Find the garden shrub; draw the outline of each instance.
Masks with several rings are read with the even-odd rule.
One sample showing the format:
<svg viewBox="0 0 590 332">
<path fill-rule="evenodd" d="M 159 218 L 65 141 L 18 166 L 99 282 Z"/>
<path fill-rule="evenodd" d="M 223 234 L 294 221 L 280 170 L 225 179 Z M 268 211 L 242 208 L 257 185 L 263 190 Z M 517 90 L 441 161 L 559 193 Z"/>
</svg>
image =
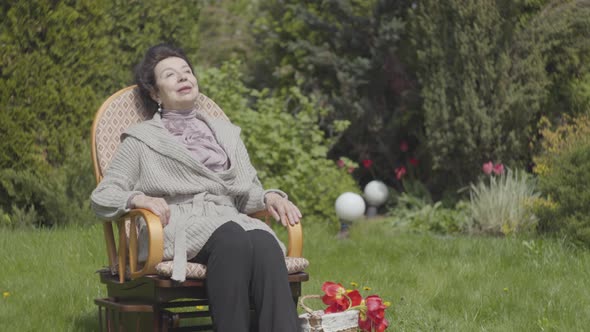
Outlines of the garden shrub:
<svg viewBox="0 0 590 332">
<path fill-rule="evenodd" d="M 539 230 L 546 232 L 556 232 L 565 234 L 573 240 L 590 246 L 590 189 L 590 117 L 582 116 L 574 119 L 566 119 L 564 124 L 554 129 L 547 126 L 541 131 L 543 137 L 542 146 L 543 150 L 535 159 L 535 171 L 539 179 L 539 187 L 544 196 L 544 200 L 535 205 L 535 209 L 540 218 Z M 546 125 L 548 121 L 542 121 Z"/>
<path fill-rule="evenodd" d="M 483 160 L 494 158 L 503 162 L 523 166 L 530 160 L 529 139 L 533 133 L 539 111 L 546 97 L 549 82 L 539 48 L 517 24 L 522 13 L 516 1 L 499 1 L 427 0 L 419 2 L 412 10 L 408 22 L 408 34 L 413 47 L 414 65 L 420 88 L 424 128 L 423 141 L 432 160 L 433 180 L 431 186 L 441 191 L 447 188 L 457 188 L 465 186 L 477 178 L 477 171 Z"/>
<path fill-rule="evenodd" d="M 538 219 L 534 214 L 531 207 L 532 201 L 539 196 L 534 179 L 527 173 L 522 170 L 513 171 L 509 169 L 507 171 L 497 176 L 492 175 L 484 179 L 480 179 L 478 183 L 470 185 L 470 208 L 473 221 L 468 232 L 498 235 L 506 235 L 534 230 Z"/>
<path fill-rule="evenodd" d="M 63 166 L 39 170 L 20 170 L 8 169 L 0 170 L 0 227 L 15 228 L 49 226 L 63 226 L 73 224 L 89 224 L 97 220 L 91 210 L 88 198 L 95 184 L 90 156 L 90 146 L 84 142 L 84 146 L 77 148 L 70 147 L 66 152 L 66 162 Z"/>
<path fill-rule="evenodd" d="M 290 89 L 288 95 L 271 95 L 266 91 L 259 91 L 245 87 L 240 80 L 239 63 L 232 62 L 224 65 L 219 69 L 211 68 L 200 73 L 200 89 L 219 104 L 233 122 L 242 128 L 242 136 L 248 150 L 252 162 L 258 172 L 258 176 L 265 187 L 284 189 L 298 206 L 306 218 L 315 222 L 337 222 L 334 207 L 335 200 L 342 193 L 348 191 L 358 192 L 357 185 L 345 169 L 338 168 L 335 163 L 326 157 L 331 141 L 325 137 L 317 124 L 318 117 L 322 110 L 317 108 L 314 100 L 304 95 L 296 88 Z M 285 111 L 291 101 L 300 106 L 295 114 Z"/>
<path fill-rule="evenodd" d="M 107 96 L 131 82 L 133 66 L 140 60 L 143 53 L 149 46 L 165 41 L 175 43 L 186 48 L 189 55 L 193 56 L 197 47 L 197 24 L 200 6 L 189 0 L 171 2 L 162 0 L 123 3 L 115 0 L 93 1 L 74 0 L 56 1 L 34 0 L 30 1 L 10 1 L 0 6 L 0 115 L 0 133 L 3 138 L 0 142 L 0 168 L 20 168 L 35 169 L 42 164 L 58 166 L 64 162 L 66 145 L 87 137 L 94 113 Z"/>
<path fill-rule="evenodd" d="M 21 224 L 46 225 L 60 225 L 95 221 L 89 212 L 87 201 L 94 184 L 90 159 L 88 136 L 94 113 L 107 96 L 132 82 L 132 69 L 149 46 L 166 41 L 182 46 L 192 59 L 198 46 L 198 19 L 200 5 L 191 0 L 170 1 L 154 0 L 122 2 L 117 0 L 90 1 L 80 0 L 47 1 L 42 0 L 25 1 L 4 1 L 0 6 L 0 139 L 0 203 L 2 224 L 17 227 Z"/>
<path fill-rule="evenodd" d="M 547 72 L 550 79 L 549 94 L 546 104 L 543 108 L 545 114 L 551 117 L 551 121 L 558 121 L 562 114 L 568 114 L 574 116 L 583 114 L 590 109 L 590 0 L 574 0 L 572 1 L 552 1 L 537 16 L 533 18 L 527 29 L 528 38 L 534 41 L 541 48 Z"/>
<path fill-rule="evenodd" d="M 393 226 L 400 226 L 423 231 L 430 231 L 442 234 L 446 234 L 463 232 L 468 228 L 471 221 L 469 207 L 464 201 L 460 201 L 452 208 L 445 207 L 441 201 L 434 203 L 428 198 L 414 195 L 406 192 L 396 197 L 396 202 L 395 206 L 389 208 L 388 215 L 393 217 Z"/>
<path fill-rule="evenodd" d="M 260 13 L 253 25 L 258 50 L 250 60 L 252 82 L 257 87 L 267 87 L 285 92 L 295 86 L 305 93 L 315 95 L 321 106 L 327 110 L 318 122 L 329 137 L 338 138 L 330 148 L 329 155 L 334 159 L 344 156 L 358 162 L 365 160 L 373 160 L 372 167 L 361 167 L 352 174 L 363 185 L 376 178 L 390 185 L 397 183 L 393 169 L 412 157 L 423 160 L 414 149 L 416 139 L 422 132 L 422 119 L 414 112 L 417 99 L 411 75 L 406 69 L 401 48 L 408 44 L 400 40 L 405 30 L 404 14 L 413 1 L 367 1 L 345 0 L 309 1 L 289 0 L 267 0 L 260 2 Z M 401 141 L 410 141 L 410 151 L 401 151 L 398 147 Z M 348 128 L 342 132 L 338 127 L 342 121 L 350 121 Z M 289 105 L 295 105 L 294 99 Z"/>
<path fill-rule="evenodd" d="M 11 208 L 10 213 L 5 213 L 1 207 L 0 210 L 0 228 L 7 229 L 14 229 L 33 228 L 37 226 L 39 222 L 38 214 L 36 212 L 34 206 L 29 206 L 22 209 L 17 205 L 12 205 Z"/>
</svg>

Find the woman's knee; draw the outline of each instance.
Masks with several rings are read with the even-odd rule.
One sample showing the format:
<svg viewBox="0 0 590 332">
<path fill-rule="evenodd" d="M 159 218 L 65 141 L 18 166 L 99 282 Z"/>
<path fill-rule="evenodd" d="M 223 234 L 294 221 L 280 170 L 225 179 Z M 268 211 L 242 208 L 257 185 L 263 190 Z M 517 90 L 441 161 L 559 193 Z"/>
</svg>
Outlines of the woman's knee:
<svg viewBox="0 0 590 332">
<path fill-rule="evenodd" d="M 219 231 L 215 235 L 213 247 L 215 255 L 219 255 L 242 258 L 252 256 L 252 244 L 245 230 L 237 224 L 233 222 L 229 222 L 220 227 Z"/>
<path fill-rule="evenodd" d="M 275 237 L 270 233 L 266 231 L 262 230 L 253 230 L 248 232 L 250 238 L 255 250 L 276 252 L 280 252 L 282 251 Z"/>
<path fill-rule="evenodd" d="M 269 233 L 265 231 L 261 230 L 254 230 L 248 232 L 250 236 L 250 241 L 252 242 L 253 250 L 252 248 L 253 255 L 256 261 L 261 262 L 265 262 L 273 264 L 275 263 L 284 262 L 284 254 L 282 250 L 275 237 Z"/>
</svg>

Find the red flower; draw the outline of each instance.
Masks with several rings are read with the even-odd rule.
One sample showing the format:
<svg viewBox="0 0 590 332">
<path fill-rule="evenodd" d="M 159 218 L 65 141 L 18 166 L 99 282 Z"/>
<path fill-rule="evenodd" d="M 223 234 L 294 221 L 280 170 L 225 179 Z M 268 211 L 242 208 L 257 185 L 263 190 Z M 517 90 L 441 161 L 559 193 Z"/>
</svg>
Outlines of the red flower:
<svg viewBox="0 0 590 332">
<path fill-rule="evenodd" d="M 378 295 L 372 295 L 363 299 L 358 290 L 347 291 L 340 283 L 326 282 L 321 286 L 325 294 L 322 298 L 322 301 L 329 306 L 324 311 L 326 314 L 346 311 L 350 309 L 355 309 L 359 311 L 358 320 L 358 325 L 361 330 L 367 332 L 382 332 L 387 329 L 389 323 L 385 318 L 385 310 L 389 305 L 382 300 Z"/>
<path fill-rule="evenodd" d="M 385 309 L 387 308 L 383 303 L 382 299 L 376 295 L 371 295 L 366 298 L 364 302 L 364 306 L 361 306 L 358 323 L 361 330 L 369 332 L 374 331 L 381 332 L 388 328 L 389 322 L 385 318 Z"/>
<path fill-rule="evenodd" d="M 396 177 L 399 181 L 406 173 L 406 168 L 403 166 L 401 166 L 397 168 L 396 167 L 395 172 Z"/>
<path fill-rule="evenodd" d="M 496 175 L 500 175 L 504 173 L 504 165 L 500 163 L 493 166 L 493 173 Z"/>
<path fill-rule="evenodd" d="M 325 309 L 324 313 L 329 313 L 342 312 L 347 310 L 352 307 L 360 305 L 362 301 L 362 297 L 358 290 L 353 290 L 349 292 L 344 297 L 344 301 L 337 301 L 329 305 L 329 307 Z"/>
<path fill-rule="evenodd" d="M 412 157 L 408 159 L 409 163 L 415 167 L 417 167 L 419 163 L 419 160 L 415 158 Z"/>
<path fill-rule="evenodd" d="M 348 309 L 352 306 L 356 306 L 362 303 L 362 298 L 359 292 L 355 290 L 348 292 L 346 290 L 339 282 L 338 284 L 331 282 L 325 282 L 322 287 L 325 294 L 322 298 L 322 301 L 326 304 L 330 306 L 325 309 L 325 313 L 329 313 L 340 312 L 344 311 Z"/>
<path fill-rule="evenodd" d="M 399 146 L 400 150 L 400 151 L 405 152 L 407 152 L 409 148 L 408 143 L 405 141 L 401 141 Z"/>
<path fill-rule="evenodd" d="M 367 169 L 368 169 L 372 166 L 373 162 L 371 159 L 363 159 L 362 162 L 363 166 Z"/>
<path fill-rule="evenodd" d="M 338 159 L 336 163 L 338 164 L 336 165 L 340 168 L 343 168 L 345 166 L 345 162 L 341 159 Z"/>
<path fill-rule="evenodd" d="M 484 174 L 489 175 L 492 173 L 494 166 L 492 162 L 490 161 L 488 162 L 483 164 L 482 169 L 484 173 Z"/>
<path fill-rule="evenodd" d="M 325 299 L 335 297 L 346 293 L 346 289 L 339 283 L 336 283 L 328 281 L 322 285 L 322 289 L 326 295 L 322 298 L 325 304 L 329 304 L 331 303 L 327 303 Z"/>
<path fill-rule="evenodd" d="M 350 174 L 354 172 L 355 168 L 355 167 L 350 166 L 349 168 L 348 166 L 347 172 Z"/>
</svg>

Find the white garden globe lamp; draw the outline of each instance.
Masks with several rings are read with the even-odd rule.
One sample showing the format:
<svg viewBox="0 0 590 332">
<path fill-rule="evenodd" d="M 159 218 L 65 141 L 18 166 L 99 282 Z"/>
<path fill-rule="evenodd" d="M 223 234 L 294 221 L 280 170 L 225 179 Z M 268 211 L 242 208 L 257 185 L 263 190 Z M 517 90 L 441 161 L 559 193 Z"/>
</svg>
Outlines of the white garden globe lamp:
<svg viewBox="0 0 590 332">
<path fill-rule="evenodd" d="M 389 191 L 386 185 L 382 182 L 377 180 L 373 180 L 366 185 L 364 189 L 364 196 L 368 204 L 367 213 L 367 217 L 373 217 L 377 215 L 377 208 L 381 205 L 386 201 L 389 194 Z"/>
<path fill-rule="evenodd" d="M 346 237 L 348 230 L 349 224 L 353 221 L 360 218 L 364 215 L 365 209 L 365 202 L 363 198 L 359 195 L 355 193 L 349 192 L 345 192 L 338 197 L 335 203 L 335 207 L 336 213 L 340 221 L 341 226 L 340 233 L 341 236 Z"/>
</svg>

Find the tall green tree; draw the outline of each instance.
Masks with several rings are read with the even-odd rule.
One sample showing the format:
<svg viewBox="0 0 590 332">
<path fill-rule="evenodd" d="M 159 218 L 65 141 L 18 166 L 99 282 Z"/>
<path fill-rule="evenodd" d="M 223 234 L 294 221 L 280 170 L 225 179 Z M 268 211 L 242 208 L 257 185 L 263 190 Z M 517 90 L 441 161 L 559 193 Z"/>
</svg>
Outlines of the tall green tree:
<svg viewBox="0 0 590 332">
<path fill-rule="evenodd" d="M 199 22 L 199 47 L 197 53 L 197 62 L 201 65 L 208 67 L 214 66 L 218 67 L 223 63 L 231 59 L 238 58 L 242 60 L 242 64 L 255 54 L 256 46 L 252 29 L 253 22 L 258 15 L 259 0 L 226 0 L 222 1 L 212 0 L 201 0 L 202 6 Z"/>
<path fill-rule="evenodd" d="M 317 120 L 328 134 L 340 138 L 331 150 L 333 158 L 345 154 L 357 160 L 368 158 L 376 161 L 372 175 L 391 180 L 393 167 L 407 165 L 408 157 L 418 157 L 422 166 L 419 177 L 435 191 L 465 185 L 477 174 L 482 162 L 491 159 L 514 166 L 527 166 L 531 159 L 530 141 L 536 137 L 536 123 L 541 113 L 550 114 L 559 120 L 559 114 L 584 112 L 588 108 L 590 87 L 587 66 L 589 31 L 588 0 L 499 0 L 478 2 L 450 1 L 309 1 L 260 1 L 261 13 L 255 25 L 259 56 L 253 67 L 253 81 L 257 87 L 273 87 L 286 93 L 291 86 L 299 86 L 303 92 L 317 96 L 321 105 L 330 109 Z M 351 120 L 351 126 L 340 137 L 337 130 L 342 120 Z M 368 172 L 356 174 L 362 181 Z M 294 102 L 291 111 L 296 113 L 298 108 Z"/>
<path fill-rule="evenodd" d="M 375 177 L 395 183 L 394 168 L 404 161 L 405 155 L 401 153 L 397 143 L 415 136 L 420 132 L 413 114 L 406 112 L 416 100 L 412 90 L 412 77 L 406 70 L 400 47 L 405 24 L 404 15 L 412 1 L 338 1 L 334 0 L 316 1 L 269 1 L 263 3 L 261 9 L 262 15 L 256 23 L 257 39 L 262 46 L 258 61 L 253 65 L 254 80 L 261 86 L 272 86 L 286 94 L 290 86 L 297 86 L 305 93 L 316 97 L 320 105 L 329 111 L 319 116 L 318 122 L 328 135 L 337 139 L 329 152 L 334 159 L 342 155 L 356 160 L 369 159 L 373 161 L 371 169 L 360 169 L 355 173 L 362 183 Z M 294 102 L 291 109 L 294 114 L 299 110 Z"/>
<path fill-rule="evenodd" d="M 562 114 L 568 114 L 576 116 L 585 113 L 590 113 L 590 1 L 586 0 L 562 1 L 553 1 L 547 6 L 535 17 L 531 21 L 527 28 L 527 37 L 535 40 L 541 49 L 545 62 L 545 67 L 550 78 L 549 97 L 547 103 L 543 108 L 544 113 L 556 122 L 560 120 Z"/>
<path fill-rule="evenodd" d="M 511 5 L 504 1 L 486 0 L 474 2 L 455 0 L 443 1 L 428 0 L 420 1 L 412 11 L 409 19 L 411 39 L 415 54 L 415 70 L 419 81 L 424 125 L 424 142 L 432 159 L 432 167 L 435 173 L 435 188 L 451 188 L 465 185 L 479 173 L 483 163 L 490 160 L 514 166 L 525 166 L 531 158 L 530 140 L 534 135 L 539 112 L 546 99 L 548 81 L 539 47 L 531 40 L 524 38 L 524 30 L 519 25 L 527 24 L 513 14 L 520 13 L 517 9 L 509 10 L 504 7 Z M 514 6 L 522 5 L 517 2 Z"/>
<path fill-rule="evenodd" d="M 253 81 L 259 87 L 274 87 L 285 94 L 290 86 L 297 86 L 305 93 L 314 95 L 328 111 L 317 120 L 328 135 L 338 138 L 331 150 L 332 158 L 345 155 L 357 160 L 370 159 L 374 161 L 371 171 L 354 172 L 361 183 L 375 176 L 396 184 L 394 169 L 400 165 L 410 169 L 417 161 L 421 164 L 413 171 L 434 193 L 463 186 L 477 176 L 483 161 L 492 160 L 514 166 L 529 166 L 531 159 L 531 142 L 537 134 L 536 127 L 540 114 L 554 108 L 562 113 L 565 103 L 553 108 L 552 100 L 565 100 L 573 109 L 585 104 L 588 88 L 584 66 L 586 38 L 588 16 L 584 11 L 587 0 L 569 1 L 532 0 L 438 1 L 399 1 L 385 0 L 363 1 L 288 1 L 269 0 L 261 2 L 261 15 L 255 23 L 257 43 L 261 45 L 258 59 L 252 67 Z M 350 120 L 350 127 L 339 135 L 337 128 L 343 125 L 339 120 Z M 291 112 L 297 113 L 297 105 L 293 103 Z M 565 63 L 558 60 L 565 57 Z"/>
</svg>

